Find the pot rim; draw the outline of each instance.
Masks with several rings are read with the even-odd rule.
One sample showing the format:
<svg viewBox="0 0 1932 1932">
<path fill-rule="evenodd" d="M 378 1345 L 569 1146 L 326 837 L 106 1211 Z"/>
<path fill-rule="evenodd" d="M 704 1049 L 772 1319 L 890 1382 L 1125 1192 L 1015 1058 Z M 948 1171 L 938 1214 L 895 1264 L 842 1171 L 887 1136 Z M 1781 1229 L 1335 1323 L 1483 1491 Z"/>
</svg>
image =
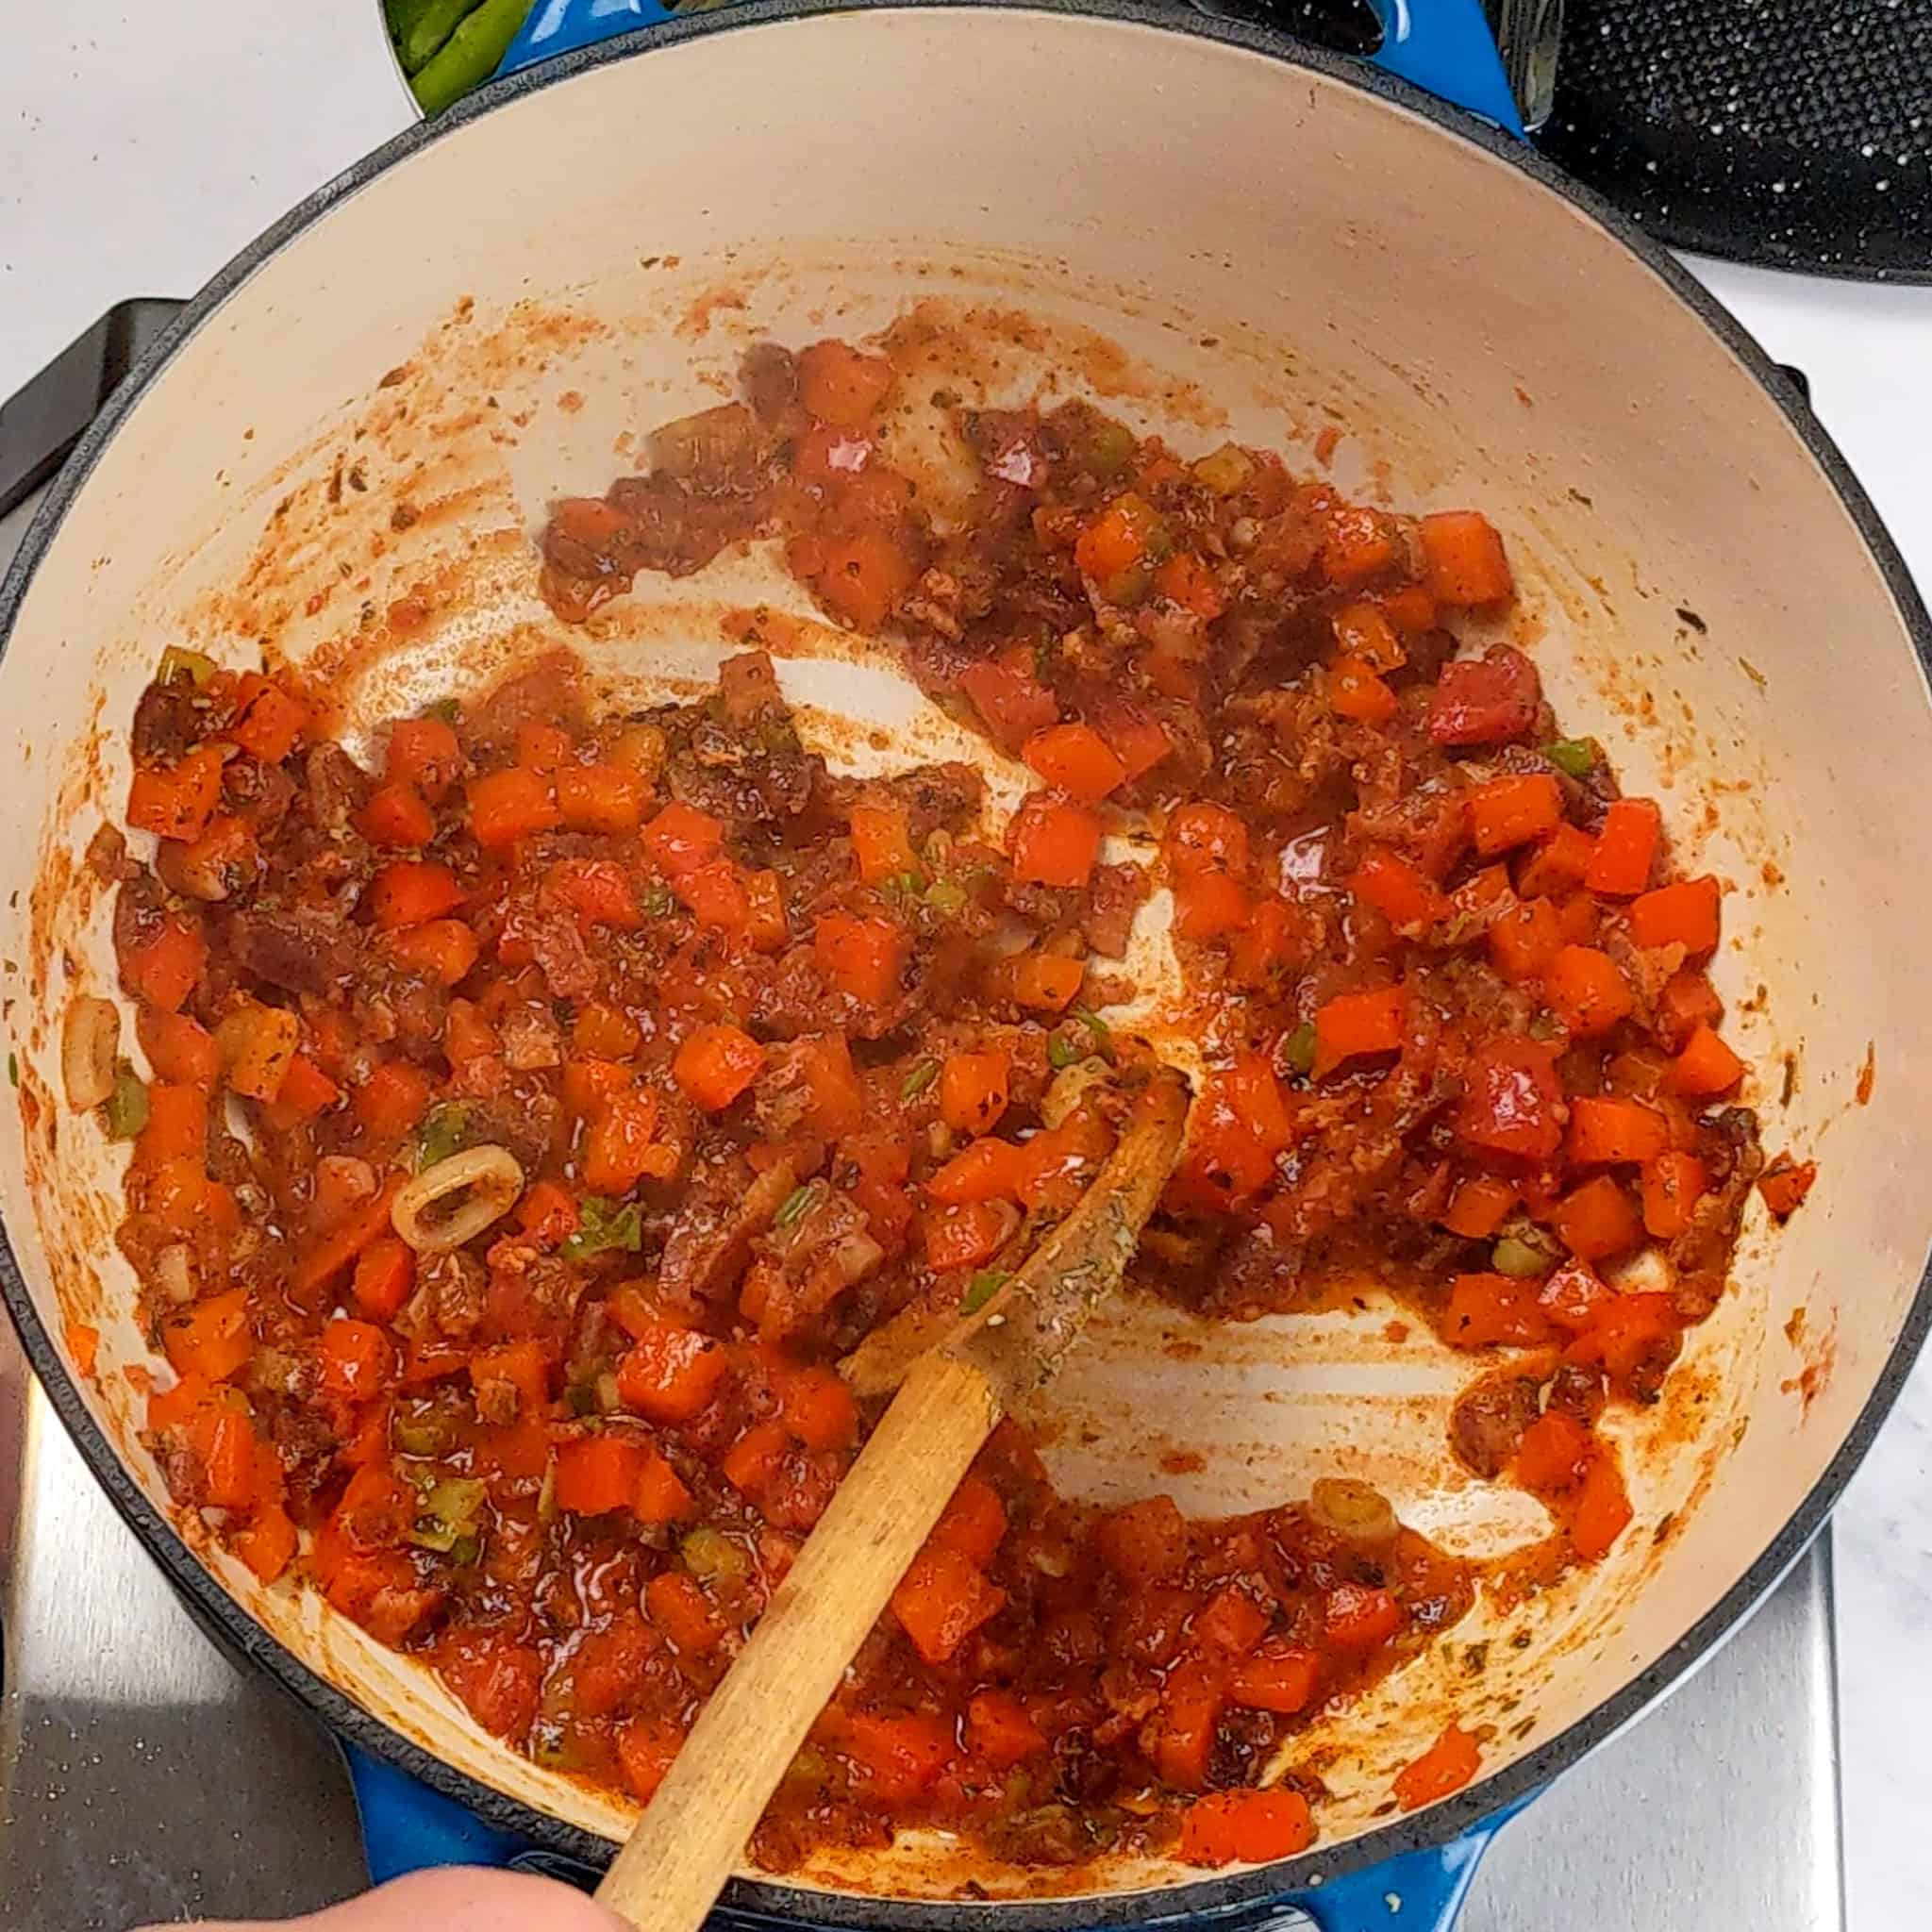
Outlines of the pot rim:
<svg viewBox="0 0 1932 1932">
<path fill-rule="evenodd" d="M 1382 98 L 1528 176 L 1603 227 L 1709 329 L 1758 383 L 1824 474 L 1878 570 L 1924 672 L 1932 676 L 1932 622 L 1901 556 L 1848 463 L 1790 382 L 1729 311 L 1649 236 L 1525 143 L 1369 64 L 1238 22 L 1145 0 L 746 0 L 581 48 L 488 85 L 441 116 L 409 125 L 296 205 L 235 255 L 185 307 L 107 402 L 48 490 L 0 587 L 0 661 L 35 571 L 109 441 L 160 371 L 244 280 L 293 238 L 420 148 L 503 106 L 593 69 L 714 34 L 799 24 L 823 15 L 949 11 L 1073 16 L 1188 35 L 1315 73 Z M 823 1926 L 991 1932 L 1075 1932 L 1098 1924 L 1150 1924 L 1271 1900 L 1409 1852 L 1436 1847 L 1513 1808 L 1570 1764 L 1639 1717 L 1737 1629 L 1808 1547 L 1894 1403 L 1932 1326 L 1932 1256 L 1929 1252 L 1898 1337 L 1835 1457 L 1755 1562 L 1708 1612 L 1645 1670 L 1567 1728 L 1461 1792 L 1353 1839 L 1274 1863 L 1156 1890 L 1013 1901 L 904 1900 L 826 1892 L 773 1880 L 733 1879 L 722 1904 L 741 1914 Z M 339 1734 L 464 1806 L 493 1827 L 597 1867 L 614 1853 L 610 1841 L 511 1798 L 457 1770 L 363 1708 L 291 1652 L 232 1597 L 141 1489 L 92 1416 L 29 1294 L 9 1238 L 0 1225 L 0 1289 L 38 1379 L 97 1480 L 193 1610 Z"/>
</svg>

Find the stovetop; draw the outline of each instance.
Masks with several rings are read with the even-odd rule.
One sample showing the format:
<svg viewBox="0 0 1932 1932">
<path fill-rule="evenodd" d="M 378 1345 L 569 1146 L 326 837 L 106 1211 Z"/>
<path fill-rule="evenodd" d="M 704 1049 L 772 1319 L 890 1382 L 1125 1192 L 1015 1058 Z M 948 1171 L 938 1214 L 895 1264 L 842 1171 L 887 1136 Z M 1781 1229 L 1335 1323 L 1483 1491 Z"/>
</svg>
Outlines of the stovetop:
<svg viewBox="0 0 1932 1932">
<path fill-rule="evenodd" d="M 0 1324 L 0 1926 L 7 1932 L 105 1932 L 186 1917 L 280 1917 L 321 1907 L 367 1883 L 356 1817 L 341 1759 L 320 1727 L 269 1681 L 236 1667 L 201 1633 L 90 1474 L 34 1383 L 9 1328 Z M 1630 1932 L 1667 1925 L 1674 1932 L 1844 1932 L 1829 1542 L 1822 1540 L 1733 1641 L 1669 1700 L 1569 1773 L 1505 1828 L 1482 1863 L 1462 1923 L 1463 1932 Z M 0 521 L 0 571 L 24 535 L 31 502 Z"/>
</svg>

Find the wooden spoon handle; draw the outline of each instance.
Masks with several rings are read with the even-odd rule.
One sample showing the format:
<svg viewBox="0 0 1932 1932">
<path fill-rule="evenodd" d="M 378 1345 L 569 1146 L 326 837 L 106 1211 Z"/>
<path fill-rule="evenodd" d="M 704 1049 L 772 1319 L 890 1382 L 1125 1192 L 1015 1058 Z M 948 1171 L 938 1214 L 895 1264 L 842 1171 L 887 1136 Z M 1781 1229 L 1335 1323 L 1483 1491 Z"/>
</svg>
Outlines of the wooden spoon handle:
<svg viewBox="0 0 1932 1932">
<path fill-rule="evenodd" d="M 636 1829 L 594 1894 L 641 1932 L 694 1932 L 718 1900 L 787 1768 L 1000 1416 L 999 1405 L 983 1370 L 937 1351 L 914 1365 L 724 1680 L 706 1706 Z"/>
</svg>

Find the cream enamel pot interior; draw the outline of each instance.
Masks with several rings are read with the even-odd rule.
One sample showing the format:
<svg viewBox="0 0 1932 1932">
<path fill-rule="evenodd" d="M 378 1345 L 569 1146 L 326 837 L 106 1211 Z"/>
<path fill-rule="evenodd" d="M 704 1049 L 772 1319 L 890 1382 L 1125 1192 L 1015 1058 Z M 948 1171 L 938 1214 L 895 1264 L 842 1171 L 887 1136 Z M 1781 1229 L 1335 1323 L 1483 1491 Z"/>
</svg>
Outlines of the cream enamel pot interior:
<svg viewBox="0 0 1932 1932">
<path fill-rule="evenodd" d="M 1731 882 L 1719 973 L 1771 1148 L 1820 1159 L 1815 1196 L 1781 1234 L 1753 1206 L 1731 1295 L 1692 1341 L 1658 1407 L 1626 1428 L 1639 1521 L 1598 1572 L 1507 1614 L 1482 1608 L 1427 1657 L 1297 1744 L 1330 1787 L 1319 1849 L 1284 1867 L 1222 1875 L 1116 1862 L 1081 1875 L 1104 1899 L 1022 1902 L 1040 1883 L 922 1841 L 745 1888 L 742 1902 L 788 1918 L 893 1924 L 966 1916 L 1085 1925 L 1222 1907 L 1446 1837 L 1535 1785 L 1636 1712 L 1730 1629 L 1804 1545 L 1888 1406 L 1928 1321 L 1932 1037 L 1919 964 L 1932 950 L 1932 833 L 1911 778 L 1932 765 L 1924 613 L 1869 507 L 1793 394 L 1691 284 L 1477 126 L 1404 88 L 1236 28 L 1116 10 L 923 7 L 811 14 L 760 6 L 558 62 L 410 133 L 290 217 L 205 292 L 82 444 L 43 508 L 0 600 L 7 787 L 0 827 L 16 867 L 1 948 L 20 1080 L 18 1129 L 0 1136 L 6 1293 L 57 1405 L 130 1521 L 204 1612 L 340 1729 L 541 1844 L 587 1855 L 626 1828 L 625 1807 L 510 1756 L 422 1674 L 289 1585 L 266 1591 L 169 1516 L 125 1370 L 146 1362 L 112 1233 L 120 1156 L 58 1103 L 58 1016 L 72 992 L 112 991 L 108 905 L 77 857 L 126 793 L 126 724 L 162 645 L 183 641 L 241 665 L 269 647 L 328 677 L 358 717 L 448 690 L 562 635 L 536 596 L 532 533 L 554 493 L 599 489 L 623 465 L 615 439 L 717 398 L 747 340 L 862 334 L 924 303 L 935 371 L 1000 397 L 1028 392 L 1047 367 L 1191 453 L 1231 435 L 1287 447 L 1302 467 L 1322 426 L 1341 426 L 1337 475 L 1408 507 L 1483 505 L 1504 525 L 1524 591 L 1524 635 L 1566 722 L 1605 738 L 1635 788 L 1659 788 L 1678 847 Z M 1131 1302 L 1116 1309 L 1056 1394 L 1051 1455 L 1064 1484 L 1104 1498 L 1171 1488 L 1190 1509 L 1257 1507 L 1343 1470 L 1388 1490 L 1406 1518 L 1457 1549 L 1488 1554 L 1538 1533 L 1536 1507 L 1455 1471 L 1443 1422 L 1468 1368 L 1422 1337 L 1391 1342 L 1385 1308 L 1208 1330 Z M 756 556 L 641 591 L 574 641 L 609 674 L 661 686 L 708 672 L 723 609 L 764 598 L 806 608 Z M 780 675 L 837 749 L 831 712 L 883 725 L 896 757 L 943 736 L 898 683 L 830 633 L 806 627 Z M 1481 1782 L 1416 1818 L 1394 1817 L 1388 1784 L 1452 1714 L 1491 1729 Z M 62 1338 L 75 1319 L 100 1328 L 98 1376 L 79 1377 Z M 1198 1451 L 1199 1474 L 1162 1476 L 1158 1448 Z M 970 1876 L 1003 1905 L 939 1907 Z"/>
</svg>

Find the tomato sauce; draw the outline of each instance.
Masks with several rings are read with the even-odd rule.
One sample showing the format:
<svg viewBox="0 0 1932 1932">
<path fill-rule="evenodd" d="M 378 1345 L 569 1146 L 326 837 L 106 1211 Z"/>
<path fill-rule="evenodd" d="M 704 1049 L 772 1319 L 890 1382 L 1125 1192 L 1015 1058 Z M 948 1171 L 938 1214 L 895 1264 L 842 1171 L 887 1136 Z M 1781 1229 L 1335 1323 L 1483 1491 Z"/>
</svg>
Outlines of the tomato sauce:
<svg viewBox="0 0 1932 1932">
<path fill-rule="evenodd" d="M 154 839 L 145 862 L 108 834 L 93 859 L 119 882 L 115 942 L 147 1073 L 118 1066 L 102 1122 L 132 1146 L 122 1239 L 172 1383 L 152 1396 L 148 1429 L 170 1486 L 265 1582 L 300 1574 L 380 1640 L 424 1658 L 488 1729 L 547 1766 L 649 1797 L 886 1399 L 853 1364 L 991 1294 L 1014 1257 L 1077 1198 L 1118 1133 L 1117 1070 L 1151 1049 L 1105 1020 L 1142 902 L 1164 887 L 1206 1074 L 1183 1160 L 1141 1249 L 1139 1285 L 1218 1318 L 1306 1307 L 1370 1275 L 1480 1362 L 1448 1445 L 1473 1470 L 1540 1495 L 1557 1522 L 1550 1574 L 1612 1549 L 1632 1510 L 1597 1420 L 1607 1403 L 1655 1401 L 1683 1339 L 1722 1293 L 1742 1203 L 1763 1166 L 1706 968 L 1720 933 L 1719 882 L 1675 870 L 1652 801 L 1623 798 L 1599 746 L 1557 730 L 1530 659 L 1506 643 L 1461 651 L 1457 627 L 1514 594 L 1502 540 L 1475 511 L 1407 517 L 1354 503 L 1231 444 L 1189 459 L 1084 406 L 952 414 L 978 479 L 968 515 L 937 518 L 886 458 L 901 377 L 889 358 L 825 341 L 748 357 L 742 400 L 656 432 L 647 474 L 556 507 L 542 543 L 547 594 L 578 619 L 649 571 L 689 574 L 741 541 L 768 538 L 830 614 L 888 642 L 929 694 L 1032 770 L 1035 789 L 1001 826 L 964 764 L 852 781 L 804 747 L 766 656 L 746 651 L 699 703 L 620 712 L 560 654 L 496 689 L 382 727 L 368 765 L 332 742 L 315 692 L 171 651 L 136 710 L 128 826 Z M 1064 1867 L 1124 1844 L 1210 1865 L 1292 1853 L 1314 1838 L 1319 1782 L 1264 1785 L 1295 1726 L 1423 1648 L 1469 1610 L 1479 1580 L 1346 1480 L 1250 1517 L 1190 1523 L 1162 1496 L 1107 1512 L 1058 1496 L 1022 1431 L 1007 1424 L 978 1461 L 792 1768 L 754 1848 L 770 1868 L 920 1822 L 968 1833 L 1008 1860 Z M 1424 1804 L 1474 1774 L 1480 1743 L 1452 1728 L 1395 1794 Z M 1151 867 L 1107 858 L 1105 833 L 1131 824 L 1158 838 Z"/>
</svg>

